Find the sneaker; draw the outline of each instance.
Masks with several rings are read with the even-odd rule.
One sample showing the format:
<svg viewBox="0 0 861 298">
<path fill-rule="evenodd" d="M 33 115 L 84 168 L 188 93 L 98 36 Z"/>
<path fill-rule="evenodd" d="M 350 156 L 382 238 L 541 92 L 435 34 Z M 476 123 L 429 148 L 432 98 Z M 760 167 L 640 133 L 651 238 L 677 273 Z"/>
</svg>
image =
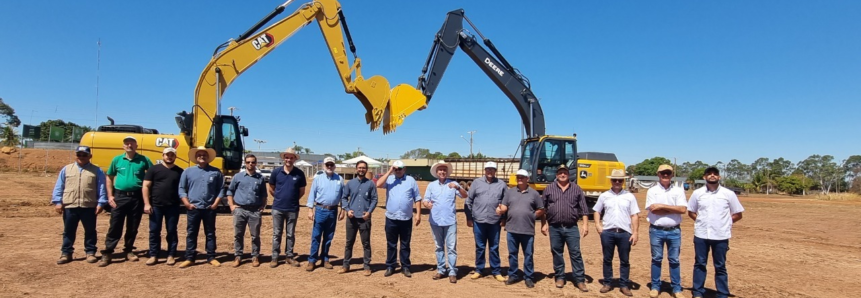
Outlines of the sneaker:
<svg viewBox="0 0 861 298">
<path fill-rule="evenodd" d="M 94 263 L 98 262 L 98 258 L 94 255 L 96 254 L 87 254 L 86 258 L 86 262 L 89 263 Z"/>
<path fill-rule="evenodd" d="M 484 276 L 479 272 L 474 272 L 471 276 L 470 274 L 470 279 L 478 279 Z"/>
<path fill-rule="evenodd" d="M 241 262 L 241 257 L 239 256 L 235 256 L 234 261 L 233 259 L 232 265 L 233 267 L 237 267 L 240 266 Z"/>
<path fill-rule="evenodd" d="M 501 275 L 494 275 L 494 277 L 497 281 L 501 282 L 505 282 L 507 280 Z"/>
<path fill-rule="evenodd" d="M 529 288 L 534 288 L 534 282 L 530 279 L 526 279 L 525 282 L 526 287 Z"/>
<path fill-rule="evenodd" d="M 337 273 L 339 274 L 343 274 L 349 272 L 349 268 L 347 267 L 342 267 L 338 269 Z"/>
<path fill-rule="evenodd" d="M 171 255 L 167 256 L 166 265 L 172 266 L 175 265 L 176 261 L 176 259 Z"/>
<path fill-rule="evenodd" d="M 412 275 L 410 269 L 405 267 L 406 268 L 402 268 L 402 274 L 406 277 L 411 278 Z"/>
<path fill-rule="evenodd" d="M 157 258 L 155 257 L 150 257 L 145 263 L 146 265 L 151 266 L 156 264 L 157 260 Z"/>
<path fill-rule="evenodd" d="M 323 263 L 323 267 L 326 269 L 332 269 L 334 268 L 332 264 L 330 262 L 326 261 Z"/>
<path fill-rule="evenodd" d="M 215 267 L 220 267 L 221 265 L 221 263 L 215 259 L 212 259 L 208 261 L 209 264 Z"/>
<path fill-rule="evenodd" d="M 368 276 L 372 275 L 372 270 L 369 268 L 365 268 L 364 271 L 364 276 Z"/>
<path fill-rule="evenodd" d="M 315 268 L 315 263 L 313 262 L 308 262 L 306 265 L 305 270 L 309 272 L 313 271 Z"/>
<path fill-rule="evenodd" d="M 185 260 L 184 262 L 180 263 L 179 268 L 187 268 L 193 265 L 194 263 L 194 261 L 192 260 Z"/>
<path fill-rule="evenodd" d="M 133 262 L 137 262 L 139 259 L 139 257 L 132 252 L 128 252 L 126 255 L 126 260 L 132 261 Z"/>
<path fill-rule="evenodd" d="M 98 264 L 99 267 L 104 267 L 108 266 L 111 262 L 110 254 L 103 254 Z"/>
<path fill-rule="evenodd" d="M 259 258 L 257 257 L 252 257 L 252 267 L 259 267 L 260 265 Z"/>
<path fill-rule="evenodd" d="M 388 268 L 387 268 L 384 274 L 384 277 L 388 277 L 394 274 L 394 269 L 390 267 Z"/>
<path fill-rule="evenodd" d="M 660 294 L 659 290 L 653 289 L 649 292 L 649 297 L 651 298 L 655 298 L 659 296 Z"/>
<path fill-rule="evenodd" d="M 59 265 L 64 264 L 71 262 L 72 256 L 71 258 L 71 254 L 61 254 L 61 255 L 57 261 L 58 266 Z"/>
<path fill-rule="evenodd" d="M 454 275 L 450 275 L 449 278 L 449 282 L 452 283 L 457 283 L 457 277 Z"/>
</svg>

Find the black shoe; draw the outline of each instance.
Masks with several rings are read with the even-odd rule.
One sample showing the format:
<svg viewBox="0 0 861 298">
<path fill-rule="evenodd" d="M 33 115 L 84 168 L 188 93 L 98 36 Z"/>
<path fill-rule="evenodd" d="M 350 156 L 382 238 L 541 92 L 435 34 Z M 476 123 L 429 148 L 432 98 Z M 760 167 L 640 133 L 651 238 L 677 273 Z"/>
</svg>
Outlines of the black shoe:
<svg viewBox="0 0 861 298">
<path fill-rule="evenodd" d="M 394 269 L 390 267 L 388 268 L 387 268 L 384 274 L 384 277 L 388 277 L 394 274 Z"/>
<path fill-rule="evenodd" d="M 409 268 L 405 267 L 403 268 L 402 269 L 402 274 L 406 277 L 411 278 L 412 275 Z"/>
<path fill-rule="evenodd" d="M 518 278 L 514 276 L 510 275 L 506 281 L 505 282 L 506 285 L 510 285 L 515 283 L 519 281 L 519 278 Z"/>
<path fill-rule="evenodd" d="M 532 280 L 528 279 L 526 279 L 525 282 L 526 287 L 529 288 L 534 288 L 534 282 Z"/>
</svg>

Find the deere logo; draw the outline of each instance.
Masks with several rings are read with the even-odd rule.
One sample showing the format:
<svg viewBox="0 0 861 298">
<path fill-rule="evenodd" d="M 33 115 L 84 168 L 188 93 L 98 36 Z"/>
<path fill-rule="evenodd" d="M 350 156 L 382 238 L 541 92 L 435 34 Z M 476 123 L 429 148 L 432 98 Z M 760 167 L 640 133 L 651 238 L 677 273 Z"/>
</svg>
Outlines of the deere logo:
<svg viewBox="0 0 861 298">
<path fill-rule="evenodd" d="M 259 36 L 255 39 L 252 42 L 253 47 L 257 50 L 259 50 L 264 47 L 270 47 L 274 41 L 274 37 L 271 34 L 267 33 L 263 33 L 265 34 Z"/>
<path fill-rule="evenodd" d="M 175 149 L 178 148 L 179 143 L 177 139 L 169 138 L 157 138 L 155 142 L 155 146 L 160 147 L 170 147 Z"/>
</svg>

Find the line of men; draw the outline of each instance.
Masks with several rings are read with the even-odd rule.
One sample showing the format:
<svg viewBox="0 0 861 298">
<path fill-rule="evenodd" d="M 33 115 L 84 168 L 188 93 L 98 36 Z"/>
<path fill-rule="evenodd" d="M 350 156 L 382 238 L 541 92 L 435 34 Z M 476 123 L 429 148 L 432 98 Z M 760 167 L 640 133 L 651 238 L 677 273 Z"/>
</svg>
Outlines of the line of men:
<svg viewBox="0 0 861 298">
<path fill-rule="evenodd" d="M 371 216 L 377 204 L 377 188 L 387 190 L 385 229 L 387 248 L 385 277 L 392 276 L 399 264 L 404 276 L 411 277 L 410 247 L 412 228 L 420 224 L 422 208 L 430 209 L 429 221 L 434 240 L 437 265 L 433 280 L 448 278 L 451 283 L 457 283 L 457 243 L 456 197 L 465 198 L 466 225 L 472 228 L 475 240 L 475 270 L 470 279 L 486 276 L 486 254 L 493 278 L 509 285 L 523 280 L 528 288 L 534 287 L 533 246 L 537 220 L 541 221 L 540 232 L 550 239 L 556 287 L 562 288 L 566 285 L 564 251 L 567 245 L 575 287 L 587 293 L 580 242 L 588 233 L 588 214 L 593 213 L 603 252 L 603 276 L 601 294 L 612 290 L 614 253 L 618 251 L 620 262 L 619 290 L 623 295 L 632 296 L 629 286 L 629 252 L 638 240 L 638 208 L 635 197 L 623 187 L 626 176 L 623 170 L 614 170 L 609 177 L 613 188 L 601 194 L 592 210 L 587 207 L 583 190 L 569 180 L 569 169 L 563 164 L 558 166 L 555 180 L 540 194 L 529 186 L 529 172 L 522 169 L 516 172 L 517 187 L 510 188 L 496 176 L 497 167 L 494 162 L 485 163 L 485 176 L 474 180 L 468 192 L 450 178 L 452 166 L 442 161 L 431 166 L 431 174 L 437 179 L 429 184 L 422 199 L 416 180 L 405 173 L 404 163 L 398 160 L 375 183 L 366 177 L 368 164 L 360 161 L 356 166 L 357 178 L 345 183 L 335 171 L 335 160 L 329 156 L 324 161 L 326 171 L 313 179 L 307 202 L 307 218 L 313 222 L 310 255 L 304 269 L 313 271 L 321 259 L 323 268 L 334 269 L 328 254 L 337 223 L 346 219 L 346 244 L 343 264 L 338 273 L 349 273 L 353 247 L 358 233 L 363 246 L 363 273 L 371 276 Z M 268 194 L 272 196 L 273 241 L 271 267 L 279 266 L 282 235 L 287 239 L 284 250 L 286 264 L 300 268 L 293 247 L 301 198 L 307 185 L 304 172 L 292 165 L 300 157 L 291 147 L 281 154 L 284 167 L 273 172 L 267 185 L 256 169 L 256 156 L 245 156 L 245 170 L 234 176 L 226 191 L 222 191 L 223 173 L 208 164 L 216 157 L 213 149 L 201 147 L 190 150 L 189 156 L 197 165 L 184 170 L 175 165 L 176 149 L 164 148 L 161 162 L 155 166 L 147 157 L 136 153 L 137 140 L 130 136 L 122 140 L 125 153 L 114 158 L 106 174 L 89 162 L 92 155 L 89 147 L 81 146 L 76 150 L 76 161 L 60 170 L 51 201 L 64 220 L 63 244 L 58 265 L 71 262 L 78 222 L 84 226 L 86 261 L 107 267 L 126 223 L 124 250 L 126 260 L 136 261 L 134 241 L 143 212 L 150 215 L 150 243 L 148 265 L 155 265 L 161 252 L 162 220 L 166 226 L 168 247 L 166 264 L 175 265 L 178 239 L 176 232 L 180 209 L 185 207 L 188 219 L 185 260 L 178 266 L 185 269 L 195 263 L 198 232 L 202 222 L 206 240 L 207 264 L 221 266 L 216 259 L 215 210 L 225 195 L 234 216 L 234 267 L 240 266 L 244 249 L 245 230 L 249 228 L 252 241 L 251 264 L 259 267 L 261 212 L 266 206 Z M 652 258 L 650 298 L 660 294 L 664 245 L 667 249 L 673 297 L 681 297 L 679 254 L 681 243 L 681 215 L 686 213 L 695 221 L 693 297 L 703 296 L 708 252 L 712 252 L 718 298 L 729 295 L 725 262 L 732 225 L 742 218 L 743 208 L 733 192 L 719 185 L 720 176 L 717 168 L 711 167 L 705 170 L 706 185 L 696 190 L 686 202 L 684 190 L 672 183 L 673 169 L 669 164 L 658 168 L 659 183 L 647 191 L 646 205 Z M 111 219 L 101 260 L 96 259 L 96 216 L 110 205 Z M 507 280 L 502 275 L 498 248 L 500 233 L 503 228 L 508 232 L 509 271 Z M 520 270 L 518 255 L 522 249 L 524 261 Z"/>
</svg>

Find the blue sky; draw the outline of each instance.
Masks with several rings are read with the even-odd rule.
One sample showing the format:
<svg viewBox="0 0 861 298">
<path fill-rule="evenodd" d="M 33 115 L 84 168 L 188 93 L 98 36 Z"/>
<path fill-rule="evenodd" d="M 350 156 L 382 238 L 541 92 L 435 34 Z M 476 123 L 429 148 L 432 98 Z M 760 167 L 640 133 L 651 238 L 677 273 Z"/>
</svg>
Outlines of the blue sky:
<svg viewBox="0 0 861 298">
<path fill-rule="evenodd" d="M 782 157 L 797 162 L 812 154 L 832 154 L 839 160 L 859 153 L 861 78 L 861 1 L 374 1 L 344 1 L 342 5 L 363 65 L 363 76 L 384 75 L 392 85 L 415 84 L 435 34 L 448 11 L 462 7 L 484 35 L 492 40 L 508 61 L 528 76 L 544 108 L 548 134 L 578 134 L 580 151 L 613 152 L 628 165 L 657 155 L 684 161 L 726 162 L 734 158 L 748 164 L 759 157 Z M 59 119 L 92 126 L 107 124 L 104 116 L 173 133 L 179 132 L 173 120 L 174 113 L 191 108 L 195 83 L 217 45 L 243 32 L 275 7 L 280 1 L 208 1 L 0 1 L 0 27 L 4 38 L 0 45 L 0 97 L 14 108 L 24 124 Z M 344 92 L 315 22 L 299 32 L 237 79 L 223 97 L 225 107 L 234 106 L 251 133 L 247 146 L 258 149 L 252 139 L 268 140 L 263 150 L 280 151 L 294 142 L 320 153 L 342 153 L 360 149 L 373 157 L 394 157 L 420 146 L 434 151 L 468 153 L 467 131 L 475 130 L 474 150 L 499 158 L 513 155 L 521 136 L 519 116 L 511 103 L 463 52 L 457 52 L 428 108 L 411 115 L 394 135 L 370 132 L 364 121 L 364 109 L 355 97 Z M 102 39 L 98 111 L 96 107 L 96 42 Z M 302 2 L 297 1 L 286 9 L 293 12 Z"/>
</svg>

